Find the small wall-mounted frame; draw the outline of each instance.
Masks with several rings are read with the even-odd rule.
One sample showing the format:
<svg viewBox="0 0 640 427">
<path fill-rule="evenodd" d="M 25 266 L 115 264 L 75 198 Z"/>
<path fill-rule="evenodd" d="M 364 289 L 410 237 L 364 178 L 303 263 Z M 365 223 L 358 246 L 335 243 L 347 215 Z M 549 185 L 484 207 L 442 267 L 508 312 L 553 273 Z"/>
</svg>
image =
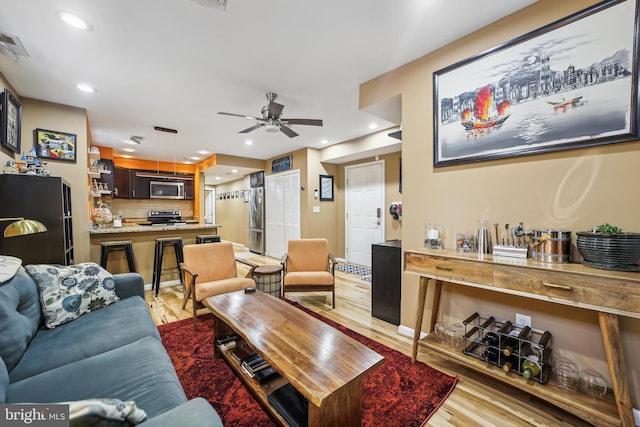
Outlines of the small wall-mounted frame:
<svg viewBox="0 0 640 427">
<path fill-rule="evenodd" d="M 54 160 L 71 162 L 76 163 L 77 135 L 63 132 L 43 129 L 35 129 L 35 145 L 37 157 Z"/>
<path fill-rule="evenodd" d="M 1 95 L 0 104 L 0 125 L 1 133 L 0 138 L 1 144 L 10 150 L 19 154 L 21 150 L 21 124 L 22 106 L 9 90 L 10 89 L 5 88 Z"/>
<path fill-rule="evenodd" d="M 334 177 L 330 175 L 320 175 L 319 177 L 320 197 L 319 201 L 334 201 L 334 194 L 333 181 Z"/>
</svg>

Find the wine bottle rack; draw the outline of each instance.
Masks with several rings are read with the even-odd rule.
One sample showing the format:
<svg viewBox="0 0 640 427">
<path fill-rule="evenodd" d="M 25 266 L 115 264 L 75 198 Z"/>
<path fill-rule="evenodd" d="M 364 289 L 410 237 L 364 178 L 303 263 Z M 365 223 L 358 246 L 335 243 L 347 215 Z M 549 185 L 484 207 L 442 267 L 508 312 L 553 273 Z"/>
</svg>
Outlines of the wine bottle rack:
<svg viewBox="0 0 640 427">
<path fill-rule="evenodd" d="M 532 354 L 538 357 L 537 363 L 540 368 L 539 373 L 529 378 L 543 384 L 547 382 L 551 373 L 551 350 L 550 346 L 551 334 L 547 331 L 514 325 L 511 321 L 474 313 L 463 321 L 465 329 L 463 353 L 503 368 L 505 363 L 509 362 L 508 371 L 523 376 L 525 362 Z M 506 346 L 510 346 L 510 356 L 505 355 L 504 351 Z"/>
</svg>

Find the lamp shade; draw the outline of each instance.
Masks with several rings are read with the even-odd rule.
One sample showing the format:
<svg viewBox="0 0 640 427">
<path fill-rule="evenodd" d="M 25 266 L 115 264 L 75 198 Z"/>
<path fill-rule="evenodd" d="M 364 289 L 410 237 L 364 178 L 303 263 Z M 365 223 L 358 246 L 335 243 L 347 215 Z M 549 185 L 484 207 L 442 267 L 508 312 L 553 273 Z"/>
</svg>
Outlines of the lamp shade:
<svg viewBox="0 0 640 427">
<path fill-rule="evenodd" d="M 31 234 L 43 232 L 46 232 L 47 230 L 46 226 L 39 221 L 21 218 L 20 218 L 7 226 L 4 231 L 4 237 L 12 237 Z"/>
</svg>

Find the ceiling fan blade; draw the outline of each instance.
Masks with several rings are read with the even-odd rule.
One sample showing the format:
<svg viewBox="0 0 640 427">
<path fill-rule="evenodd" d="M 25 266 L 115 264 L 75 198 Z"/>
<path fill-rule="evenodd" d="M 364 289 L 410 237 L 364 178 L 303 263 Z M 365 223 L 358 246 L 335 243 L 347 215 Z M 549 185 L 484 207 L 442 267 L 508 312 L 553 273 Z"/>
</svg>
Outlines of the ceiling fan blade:
<svg viewBox="0 0 640 427">
<path fill-rule="evenodd" d="M 218 112 L 218 114 L 223 115 L 231 116 L 235 117 L 239 117 L 248 119 L 256 121 L 264 122 L 265 121 L 263 118 L 259 118 L 246 115 L 237 114 L 224 112 Z"/>
<path fill-rule="evenodd" d="M 290 138 L 292 138 L 298 136 L 298 134 L 291 129 L 286 126 L 282 125 L 280 127 L 280 131 L 282 132 Z"/>
<path fill-rule="evenodd" d="M 294 125 L 306 125 L 319 126 L 323 126 L 323 121 L 318 119 L 281 119 L 282 122 L 287 124 Z"/>
<path fill-rule="evenodd" d="M 238 133 L 248 133 L 263 126 L 263 124 L 256 124 L 256 125 L 249 128 L 243 130 Z"/>
<path fill-rule="evenodd" d="M 271 118 L 278 120 L 280 116 L 284 107 L 284 105 L 271 101 L 268 105 L 268 117 Z"/>
</svg>

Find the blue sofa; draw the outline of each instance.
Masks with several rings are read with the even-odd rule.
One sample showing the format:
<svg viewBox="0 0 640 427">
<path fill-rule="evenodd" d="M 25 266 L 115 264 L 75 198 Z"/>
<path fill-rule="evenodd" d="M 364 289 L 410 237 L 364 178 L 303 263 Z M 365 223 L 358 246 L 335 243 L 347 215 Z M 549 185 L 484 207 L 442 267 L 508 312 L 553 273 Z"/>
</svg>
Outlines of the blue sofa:
<svg viewBox="0 0 640 427">
<path fill-rule="evenodd" d="M 0 403 L 44 403 L 65 402 L 99 398 L 108 398 L 135 402 L 137 407 L 147 412 L 147 420 L 138 425 L 147 427 L 160 426 L 223 426 L 219 416 L 207 401 L 201 398 L 187 399 L 143 297 L 143 279 L 138 273 L 115 274 L 116 293 L 121 300 L 98 310 L 87 313 L 68 323 L 49 330 L 43 326 L 40 299 L 36 282 L 21 268 L 14 277 L 0 285 Z"/>
</svg>

